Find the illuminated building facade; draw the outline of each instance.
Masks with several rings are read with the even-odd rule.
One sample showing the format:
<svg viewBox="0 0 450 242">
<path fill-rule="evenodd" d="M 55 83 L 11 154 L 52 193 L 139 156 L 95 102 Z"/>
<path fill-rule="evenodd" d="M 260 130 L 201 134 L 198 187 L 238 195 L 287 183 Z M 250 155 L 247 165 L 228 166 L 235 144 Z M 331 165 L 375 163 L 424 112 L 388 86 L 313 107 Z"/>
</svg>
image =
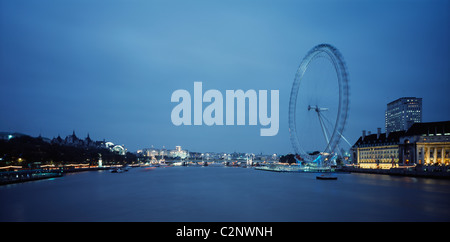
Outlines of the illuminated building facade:
<svg viewBox="0 0 450 242">
<path fill-rule="evenodd" d="M 385 129 L 387 133 L 397 131 L 408 130 L 414 123 L 418 123 L 422 122 L 422 98 L 410 97 L 404 97 L 396 100 L 387 104 L 387 109 L 385 113 Z"/>
<path fill-rule="evenodd" d="M 182 159 L 185 159 L 189 157 L 189 152 L 186 150 L 182 150 L 181 146 L 176 146 L 176 148 L 175 150 L 171 150 L 169 153 L 169 157 L 176 158 L 178 157 Z"/>
<path fill-rule="evenodd" d="M 415 123 L 406 131 L 399 131 L 387 133 L 381 133 L 381 128 L 378 128 L 377 134 L 370 134 L 368 136 L 364 130 L 363 134 L 352 147 L 352 153 L 353 159 L 360 168 L 366 168 L 373 169 L 377 168 L 384 169 L 389 169 L 393 167 L 404 167 L 422 165 L 433 165 L 446 166 L 450 165 L 450 121 L 443 122 Z"/>
<path fill-rule="evenodd" d="M 357 165 L 361 168 L 365 168 L 374 169 L 376 168 L 387 169 L 398 166 L 399 160 L 399 141 L 401 136 L 404 135 L 405 131 L 399 131 L 387 133 L 381 133 L 381 128 L 378 128 L 378 132 L 375 134 L 370 134 L 366 135 L 366 131 L 364 129 L 363 134 L 353 146 L 352 151 L 353 160 L 356 161 Z"/>
<path fill-rule="evenodd" d="M 400 156 L 400 163 L 407 165 L 411 164 L 420 165 L 450 165 L 450 121 L 444 122 L 416 123 L 406 132 L 404 136 L 400 138 L 400 144 L 399 148 Z"/>
</svg>

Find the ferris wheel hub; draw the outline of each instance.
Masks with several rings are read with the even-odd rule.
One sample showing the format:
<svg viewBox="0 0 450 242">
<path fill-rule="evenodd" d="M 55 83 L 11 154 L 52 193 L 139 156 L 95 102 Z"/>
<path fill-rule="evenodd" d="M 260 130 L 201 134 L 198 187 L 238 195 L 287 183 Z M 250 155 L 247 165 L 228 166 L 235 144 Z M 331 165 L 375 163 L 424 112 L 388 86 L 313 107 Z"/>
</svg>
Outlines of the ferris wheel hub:
<svg viewBox="0 0 450 242">
<path fill-rule="evenodd" d="M 308 106 L 308 111 L 310 111 L 312 109 L 317 112 L 326 111 L 330 110 L 327 108 L 321 108 L 316 105 L 313 106 L 309 105 Z"/>
</svg>

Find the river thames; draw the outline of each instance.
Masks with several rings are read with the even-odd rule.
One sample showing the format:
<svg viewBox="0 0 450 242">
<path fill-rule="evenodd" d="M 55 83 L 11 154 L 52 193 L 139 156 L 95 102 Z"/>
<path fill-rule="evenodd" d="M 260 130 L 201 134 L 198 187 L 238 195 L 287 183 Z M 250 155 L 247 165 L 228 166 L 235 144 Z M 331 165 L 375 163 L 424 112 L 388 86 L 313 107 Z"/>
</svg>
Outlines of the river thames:
<svg viewBox="0 0 450 242">
<path fill-rule="evenodd" d="M 161 167 L 153 169 L 135 168 L 123 173 L 112 173 L 108 171 L 92 171 L 67 174 L 63 177 L 23 183 L 0 186 L 0 221 L 120 221 L 193 222 L 232 222 L 357 221 L 450 221 L 450 180 L 404 177 L 384 175 L 349 173 L 337 173 L 338 180 L 316 180 L 316 173 L 281 173 L 234 167 L 210 167 Z"/>
</svg>

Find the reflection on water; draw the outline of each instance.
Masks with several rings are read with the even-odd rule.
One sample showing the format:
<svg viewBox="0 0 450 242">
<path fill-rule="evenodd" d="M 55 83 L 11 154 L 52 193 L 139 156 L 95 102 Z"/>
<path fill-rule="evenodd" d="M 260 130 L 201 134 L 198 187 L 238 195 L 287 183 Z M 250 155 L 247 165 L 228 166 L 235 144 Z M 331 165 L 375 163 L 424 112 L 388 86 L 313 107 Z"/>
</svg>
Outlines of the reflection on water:
<svg viewBox="0 0 450 242">
<path fill-rule="evenodd" d="M 124 173 L 111 173 L 107 171 L 88 172 L 69 174 L 61 178 L 3 186 L 0 187 L 0 221 L 450 221 L 450 181 L 444 180 L 365 174 L 338 174 L 338 180 L 331 181 L 315 180 L 316 173 L 278 173 L 242 168 L 220 167 L 169 167 L 150 170 L 142 168 L 134 168 Z"/>
<path fill-rule="evenodd" d="M 383 175 L 379 175 L 369 174 L 359 173 L 361 174 L 354 174 L 354 175 L 366 178 L 359 180 L 359 182 L 367 185 L 396 187 L 400 187 L 412 189 L 416 188 L 420 191 L 425 192 L 433 192 L 447 194 L 449 193 L 449 180 L 439 179 L 427 179 L 411 177 Z"/>
</svg>

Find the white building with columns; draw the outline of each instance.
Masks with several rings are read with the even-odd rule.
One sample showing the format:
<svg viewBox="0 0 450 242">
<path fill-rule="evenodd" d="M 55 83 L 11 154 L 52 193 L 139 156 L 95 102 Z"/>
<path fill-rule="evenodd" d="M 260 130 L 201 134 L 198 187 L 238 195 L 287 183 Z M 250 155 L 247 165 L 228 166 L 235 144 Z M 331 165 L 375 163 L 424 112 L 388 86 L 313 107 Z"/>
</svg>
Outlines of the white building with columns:
<svg viewBox="0 0 450 242">
<path fill-rule="evenodd" d="M 444 122 L 414 123 L 407 131 L 404 136 L 401 137 L 399 141 L 399 149 L 400 163 L 407 165 L 409 164 L 424 165 L 450 165 L 450 121 L 446 121 Z"/>
<path fill-rule="evenodd" d="M 351 150 L 354 163 L 361 168 L 367 168 L 372 169 L 374 168 L 387 169 L 398 167 L 418 166 L 425 165 L 450 166 L 450 120 L 443 122 L 414 123 L 408 130 L 382 133 L 379 127 L 377 134 L 366 134 L 363 130 L 363 134 L 353 146 Z"/>
</svg>

